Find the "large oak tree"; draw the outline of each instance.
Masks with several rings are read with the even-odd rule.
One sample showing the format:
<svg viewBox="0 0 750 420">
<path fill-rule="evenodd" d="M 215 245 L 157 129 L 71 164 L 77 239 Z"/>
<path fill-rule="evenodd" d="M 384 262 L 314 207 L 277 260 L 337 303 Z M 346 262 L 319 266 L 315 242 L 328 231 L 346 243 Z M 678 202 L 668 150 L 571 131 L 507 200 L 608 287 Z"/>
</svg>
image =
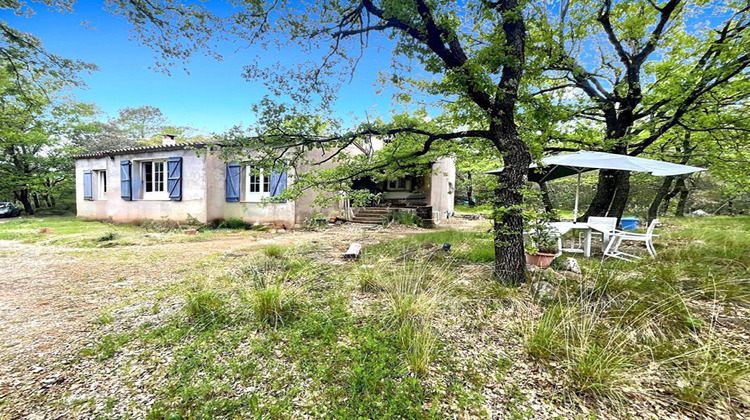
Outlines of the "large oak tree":
<svg viewBox="0 0 750 420">
<path fill-rule="evenodd" d="M 709 2 L 682 0 L 651 1 L 579 0 L 564 0 L 559 2 L 536 3 L 532 29 L 532 60 L 533 76 L 528 78 L 530 102 L 528 108 L 542 111 L 527 115 L 551 150 L 591 149 L 635 156 L 654 151 L 654 146 L 663 146 L 665 135 L 676 129 L 721 131 L 737 129 L 726 125 L 701 125 L 707 119 L 695 117 L 696 113 L 714 112 L 717 105 L 747 107 L 750 54 L 750 9 L 746 1 Z M 596 195 L 582 219 L 595 215 L 622 216 L 630 191 L 630 172 L 600 171 Z M 671 148 L 681 148 L 681 136 L 668 136 L 675 141 Z"/>
<path fill-rule="evenodd" d="M 197 3 L 162 2 L 158 4 L 148 3 L 115 2 L 115 11 L 129 18 L 145 41 L 159 50 L 164 63 L 179 62 L 197 51 L 211 50 L 216 36 L 265 45 L 281 45 L 281 50 L 301 52 L 307 60 L 287 68 L 266 57 L 245 67 L 248 79 L 264 81 L 275 98 L 265 100 L 258 109 L 260 123 L 251 137 L 238 131 L 225 137 L 246 149 L 276 151 L 275 159 L 306 156 L 299 151 L 320 150 L 340 163 L 353 159 L 328 177 L 308 177 L 319 184 L 338 183 L 381 170 L 402 170 L 423 157 L 472 141 L 502 157 L 505 168 L 496 191 L 495 252 L 495 276 L 516 285 L 526 279 L 522 231 L 522 192 L 531 158 L 528 146 L 521 138 L 515 121 L 518 93 L 525 65 L 526 35 L 524 4 L 516 0 L 485 1 L 462 4 L 451 1 L 407 0 L 316 1 L 308 3 L 279 0 L 236 5 L 232 16 L 217 16 Z M 392 66 L 384 78 L 389 89 L 397 90 L 396 98 L 408 102 L 414 92 L 424 94 L 427 108 L 442 115 L 434 120 L 404 115 L 386 124 L 375 120 L 344 131 L 328 118 L 340 84 L 353 75 L 362 55 L 383 53 L 386 49 Z M 362 148 L 372 136 L 388 140 L 387 147 L 381 153 L 332 157 L 351 146 Z M 321 126 L 316 126 L 314 114 L 325 120 Z M 291 103 L 279 103 L 279 98 L 288 98 Z"/>
</svg>

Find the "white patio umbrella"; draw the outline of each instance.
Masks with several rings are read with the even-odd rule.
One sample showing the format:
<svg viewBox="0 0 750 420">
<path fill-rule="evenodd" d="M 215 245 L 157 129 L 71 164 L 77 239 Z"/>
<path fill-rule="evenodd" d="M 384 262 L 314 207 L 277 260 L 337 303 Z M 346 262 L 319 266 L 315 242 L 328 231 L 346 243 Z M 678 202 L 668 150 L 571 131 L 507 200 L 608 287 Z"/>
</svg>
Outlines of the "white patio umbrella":
<svg viewBox="0 0 750 420">
<path fill-rule="evenodd" d="M 642 172 L 646 172 L 656 176 L 674 176 L 707 170 L 702 168 L 624 155 L 589 151 L 581 151 L 573 153 L 557 155 L 544 158 L 541 161 L 543 165 L 531 164 L 528 175 L 529 181 L 542 182 L 577 174 L 578 178 L 576 189 L 573 221 L 577 220 L 580 183 L 582 173 L 595 170 L 603 169 Z M 502 168 L 485 172 L 496 175 L 502 172 Z"/>
</svg>

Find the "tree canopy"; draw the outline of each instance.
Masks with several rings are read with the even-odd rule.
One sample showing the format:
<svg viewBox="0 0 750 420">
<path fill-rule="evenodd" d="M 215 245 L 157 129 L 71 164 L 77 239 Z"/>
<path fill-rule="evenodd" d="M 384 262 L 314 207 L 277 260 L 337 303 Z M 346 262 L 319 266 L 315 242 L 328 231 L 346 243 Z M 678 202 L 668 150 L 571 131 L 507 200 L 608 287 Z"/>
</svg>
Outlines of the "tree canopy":
<svg viewBox="0 0 750 420">
<path fill-rule="evenodd" d="M 596 0 L 537 3 L 532 6 L 530 72 L 525 82 L 529 111 L 525 117 L 528 124 L 538 127 L 538 137 L 547 143 L 547 150 L 567 150 L 590 149 L 633 155 L 655 151 L 671 138 L 681 145 L 680 135 L 669 135 L 672 130 L 696 130 L 721 136 L 720 131 L 737 134 L 736 119 L 725 119 L 721 124 L 711 123 L 703 114 L 723 114 L 722 107 L 738 110 L 747 106 L 746 100 L 750 94 L 747 69 L 750 64 L 750 9 L 745 1 L 705 2 L 670 0 L 664 2 Z M 601 171 L 597 194 L 584 217 L 606 213 L 621 216 L 627 202 L 629 187 L 629 173 Z"/>
<path fill-rule="evenodd" d="M 496 197 L 503 210 L 496 222 L 497 276 L 517 283 L 524 280 L 521 205 L 525 174 L 531 159 L 527 146 L 519 136 L 515 121 L 518 92 L 522 77 L 526 53 L 523 5 L 513 0 L 498 2 L 488 1 L 463 5 L 446 1 L 381 1 L 365 0 L 303 3 L 290 1 L 252 2 L 236 6 L 230 16 L 218 16 L 199 3 L 168 2 L 164 5 L 117 3 L 115 10 L 129 19 L 143 39 L 158 50 L 166 63 L 186 59 L 197 51 L 213 51 L 212 42 L 222 38 L 299 51 L 311 59 L 287 66 L 261 59 L 244 67 L 247 79 L 263 82 L 275 96 L 258 104 L 259 122 L 250 135 L 242 135 L 236 130 L 224 139 L 228 144 L 232 139 L 239 149 L 265 154 L 270 159 L 304 159 L 310 150 L 337 157 L 324 158 L 350 162 L 337 171 L 322 171 L 313 181 L 318 184 L 334 184 L 378 171 L 397 172 L 421 159 L 459 147 L 466 141 L 482 143 L 482 148 L 491 148 L 504 159 L 507 170 L 503 174 Z M 368 121 L 354 127 L 346 127 L 329 117 L 339 86 L 355 74 L 361 56 L 370 52 L 373 44 L 390 51 L 391 67 L 383 72 L 382 81 L 397 88 L 396 101 L 409 102 L 413 91 L 427 94 L 423 109 L 407 115 L 394 116 L 390 122 Z M 387 146 L 374 154 L 340 153 L 351 147 L 361 147 L 372 135 L 387 140 Z M 428 109 L 440 109 L 438 118 L 425 118 Z"/>
<path fill-rule="evenodd" d="M 53 100 L 54 83 L 30 82 L 26 79 L 18 79 L 16 74 L 8 70 L 9 64 L 0 60 L 0 81 L 0 106 L 2 110 L 0 118 L 0 196 L 8 200 L 17 200 L 22 203 L 26 212 L 32 215 L 42 199 L 51 207 L 60 189 L 71 189 L 73 182 L 73 163 L 70 157 L 75 150 L 74 139 L 90 132 L 93 128 L 90 118 L 93 114 L 93 106 L 62 100 Z"/>
</svg>

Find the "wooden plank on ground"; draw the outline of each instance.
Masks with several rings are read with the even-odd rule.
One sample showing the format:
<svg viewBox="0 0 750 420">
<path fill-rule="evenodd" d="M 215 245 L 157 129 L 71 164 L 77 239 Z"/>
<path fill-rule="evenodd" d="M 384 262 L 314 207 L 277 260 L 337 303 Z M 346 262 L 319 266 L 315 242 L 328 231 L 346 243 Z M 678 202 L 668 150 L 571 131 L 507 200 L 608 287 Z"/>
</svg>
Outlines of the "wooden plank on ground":
<svg viewBox="0 0 750 420">
<path fill-rule="evenodd" d="M 356 259 L 359 257 L 362 247 L 363 246 L 359 243 L 351 243 L 347 251 L 343 255 L 345 259 L 349 259 L 351 260 Z"/>
</svg>

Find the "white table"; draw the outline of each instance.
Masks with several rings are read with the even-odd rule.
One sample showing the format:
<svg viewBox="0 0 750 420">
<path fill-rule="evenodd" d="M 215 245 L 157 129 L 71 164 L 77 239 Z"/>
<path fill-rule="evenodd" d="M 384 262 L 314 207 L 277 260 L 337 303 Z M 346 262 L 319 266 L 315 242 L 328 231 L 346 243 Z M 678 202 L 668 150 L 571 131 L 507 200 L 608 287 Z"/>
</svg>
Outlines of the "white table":
<svg viewBox="0 0 750 420">
<path fill-rule="evenodd" d="M 549 224 L 558 232 L 560 237 L 561 237 L 568 232 L 578 230 L 585 234 L 584 246 L 582 251 L 585 257 L 591 257 L 591 235 L 592 231 L 601 232 L 603 236 L 602 245 L 602 250 L 604 250 L 608 241 L 609 241 L 610 227 L 603 225 L 581 222 L 554 222 Z M 581 249 L 563 249 L 560 251 L 571 252 L 581 252 Z"/>
</svg>

